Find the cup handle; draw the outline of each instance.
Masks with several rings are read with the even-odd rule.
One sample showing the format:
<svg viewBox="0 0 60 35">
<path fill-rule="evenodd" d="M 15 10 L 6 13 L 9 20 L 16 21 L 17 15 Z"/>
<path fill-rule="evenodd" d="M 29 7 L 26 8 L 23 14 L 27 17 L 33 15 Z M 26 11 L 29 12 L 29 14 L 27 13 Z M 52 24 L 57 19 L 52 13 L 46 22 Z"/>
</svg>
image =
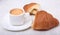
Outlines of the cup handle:
<svg viewBox="0 0 60 35">
<path fill-rule="evenodd" d="M 26 22 L 30 21 L 31 19 L 30 14 L 29 13 L 25 13 L 24 15 L 25 21 Z"/>
</svg>

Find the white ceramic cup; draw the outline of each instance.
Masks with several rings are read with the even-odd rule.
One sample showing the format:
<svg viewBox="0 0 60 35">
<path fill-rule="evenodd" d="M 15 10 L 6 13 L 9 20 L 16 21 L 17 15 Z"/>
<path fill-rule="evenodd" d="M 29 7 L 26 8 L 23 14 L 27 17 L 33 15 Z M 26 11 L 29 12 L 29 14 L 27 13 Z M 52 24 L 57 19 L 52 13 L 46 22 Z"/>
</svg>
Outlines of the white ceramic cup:
<svg viewBox="0 0 60 35">
<path fill-rule="evenodd" d="M 28 18 L 29 17 L 29 13 L 26 13 L 24 11 L 22 11 L 23 12 L 17 15 L 14 14 L 12 14 L 12 12 L 15 12 L 14 10 L 16 10 L 17 11 L 18 9 L 17 10 L 16 9 L 11 10 L 9 14 L 9 18 L 10 18 L 10 23 L 15 26 L 20 26 L 20 25 L 23 25 L 25 23 L 25 21 L 28 21 L 29 19 Z M 19 9 L 20 10 L 20 9 Z"/>
<path fill-rule="evenodd" d="M 24 15 L 26 13 L 23 12 L 22 14 L 18 15 L 13 15 L 10 13 L 9 12 L 10 16 L 9 14 L 11 24 L 15 26 L 19 26 L 24 24 L 25 19 L 23 18 L 25 18 Z"/>
</svg>

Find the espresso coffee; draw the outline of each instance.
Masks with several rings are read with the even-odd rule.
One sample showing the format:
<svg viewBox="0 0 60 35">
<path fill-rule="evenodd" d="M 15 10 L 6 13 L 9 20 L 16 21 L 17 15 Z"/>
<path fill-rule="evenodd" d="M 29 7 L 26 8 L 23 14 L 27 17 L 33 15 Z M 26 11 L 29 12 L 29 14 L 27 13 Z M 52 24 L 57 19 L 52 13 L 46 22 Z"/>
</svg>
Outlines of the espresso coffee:
<svg viewBox="0 0 60 35">
<path fill-rule="evenodd" d="M 10 12 L 10 14 L 15 15 L 19 15 L 23 13 L 24 12 L 20 9 L 12 9 Z"/>
</svg>

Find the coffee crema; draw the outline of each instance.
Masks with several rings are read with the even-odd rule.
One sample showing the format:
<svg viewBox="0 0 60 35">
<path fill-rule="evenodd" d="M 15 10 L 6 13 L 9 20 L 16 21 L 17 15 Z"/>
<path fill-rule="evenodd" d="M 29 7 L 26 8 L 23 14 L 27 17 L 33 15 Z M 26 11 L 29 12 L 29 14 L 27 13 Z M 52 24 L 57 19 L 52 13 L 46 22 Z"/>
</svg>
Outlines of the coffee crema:
<svg viewBox="0 0 60 35">
<path fill-rule="evenodd" d="M 10 12 L 10 14 L 15 15 L 19 15 L 23 13 L 22 9 L 12 9 Z"/>
</svg>

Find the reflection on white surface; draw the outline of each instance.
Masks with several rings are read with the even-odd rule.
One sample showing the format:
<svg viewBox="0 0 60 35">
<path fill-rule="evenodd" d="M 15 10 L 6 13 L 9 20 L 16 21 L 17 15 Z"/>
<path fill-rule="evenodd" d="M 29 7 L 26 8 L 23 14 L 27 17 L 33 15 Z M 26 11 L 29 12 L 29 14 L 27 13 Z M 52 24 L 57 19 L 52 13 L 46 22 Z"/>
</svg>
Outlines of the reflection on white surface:
<svg viewBox="0 0 60 35">
<path fill-rule="evenodd" d="M 29 3 L 34 2 L 41 4 L 41 7 L 44 10 L 48 11 L 50 13 L 54 15 L 54 17 L 58 18 L 58 20 L 60 20 L 60 0 L 2 0 L 0 1 L 0 23 L 1 23 L 2 17 L 4 17 L 10 11 L 10 9 L 12 9 L 12 8 L 21 8 L 22 9 L 24 5 Z M 34 31 L 35 30 L 29 29 L 30 30 L 22 31 L 22 32 L 10 32 L 10 31 L 3 30 L 0 25 L 0 35 L 60 35 L 60 26 L 57 27 L 48 31 Z M 1 25 L 1 24 L 0 24 Z"/>
</svg>

